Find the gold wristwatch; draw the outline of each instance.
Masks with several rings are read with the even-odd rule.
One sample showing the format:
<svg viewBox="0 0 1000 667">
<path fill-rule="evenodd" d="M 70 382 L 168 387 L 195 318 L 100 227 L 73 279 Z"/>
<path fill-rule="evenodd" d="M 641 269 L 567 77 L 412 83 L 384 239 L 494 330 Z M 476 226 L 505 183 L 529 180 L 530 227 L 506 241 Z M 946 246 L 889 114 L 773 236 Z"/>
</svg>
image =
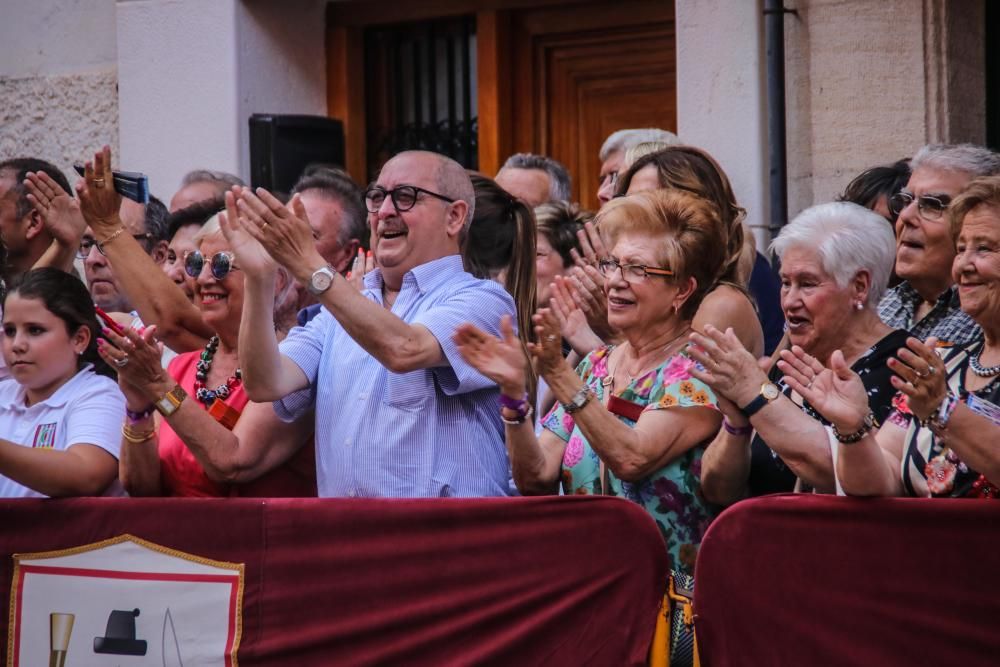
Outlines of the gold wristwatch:
<svg viewBox="0 0 1000 667">
<path fill-rule="evenodd" d="M 188 396 L 184 389 L 178 384 L 154 403 L 154 406 L 159 413 L 165 417 L 169 417 L 179 408 L 181 404 Z"/>
</svg>

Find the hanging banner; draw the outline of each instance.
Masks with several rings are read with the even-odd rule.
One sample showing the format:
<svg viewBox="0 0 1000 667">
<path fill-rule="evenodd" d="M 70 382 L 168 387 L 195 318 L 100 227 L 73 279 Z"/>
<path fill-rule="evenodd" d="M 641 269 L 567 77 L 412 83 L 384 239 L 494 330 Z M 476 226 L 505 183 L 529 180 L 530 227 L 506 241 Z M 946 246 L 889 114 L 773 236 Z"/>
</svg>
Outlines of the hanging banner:
<svg viewBox="0 0 1000 667">
<path fill-rule="evenodd" d="M 215 561 L 167 548 L 127 534 L 85 546 L 43 553 L 15 554 L 8 634 L 8 667 L 33 667 L 47 664 L 51 667 L 103 667 L 121 665 L 168 667 L 235 667 L 242 626 L 244 565 Z"/>
</svg>

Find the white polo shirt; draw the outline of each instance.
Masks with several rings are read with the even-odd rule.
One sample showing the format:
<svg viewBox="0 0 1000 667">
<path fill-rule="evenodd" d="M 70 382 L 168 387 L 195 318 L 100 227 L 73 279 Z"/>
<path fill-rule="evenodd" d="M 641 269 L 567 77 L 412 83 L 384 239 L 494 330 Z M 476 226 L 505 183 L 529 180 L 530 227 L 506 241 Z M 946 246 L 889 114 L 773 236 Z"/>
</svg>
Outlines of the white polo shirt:
<svg viewBox="0 0 1000 667">
<path fill-rule="evenodd" d="M 94 374 L 92 365 L 88 364 L 47 399 L 29 407 L 25 405 L 25 389 L 14 380 L 0 382 L 0 437 L 22 446 L 31 447 L 47 447 L 64 451 L 74 444 L 90 444 L 104 449 L 117 459 L 120 453 L 121 430 L 126 400 L 114 380 Z M 0 498 L 46 497 L 0 474 Z M 124 495 L 122 487 L 116 478 L 103 495 Z"/>
</svg>

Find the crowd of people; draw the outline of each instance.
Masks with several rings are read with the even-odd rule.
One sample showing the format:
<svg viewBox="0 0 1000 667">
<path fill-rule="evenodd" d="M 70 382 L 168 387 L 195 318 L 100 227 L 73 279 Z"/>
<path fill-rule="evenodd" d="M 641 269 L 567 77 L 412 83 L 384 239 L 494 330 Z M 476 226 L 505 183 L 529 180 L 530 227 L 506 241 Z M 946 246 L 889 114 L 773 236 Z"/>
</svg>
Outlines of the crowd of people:
<svg viewBox="0 0 1000 667">
<path fill-rule="evenodd" d="M 993 450 L 1000 416 L 1000 155 L 974 145 L 933 145 L 856 177 L 836 202 L 819 203 L 795 216 L 774 239 L 775 270 L 756 246 L 726 173 L 710 154 L 662 130 L 622 130 L 608 137 L 600 153 L 599 212 L 570 203 L 571 174 L 551 157 L 521 153 L 508 159 L 493 180 L 435 152 L 406 151 L 388 160 L 365 190 L 338 168 L 308 167 L 289 195 L 248 188 L 235 176 L 203 170 L 190 172 L 166 207 L 156 197 L 137 205 L 114 190 L 109 149 L 94 154 L 74 191 L 56 167 L 36 158 L 0 162 L 0 230 L 4 244 L 3 359 L 0 405 L 0 496 L 11 497 L 86 495 L 416 497 L 603 494 L 622 497 L 643 506 L 661 529 L 679 588 L 691 589 L 699 541 L 719 510 L 746 497 L 794 491 L 858 496 L 1000 497 L 1000 457 Z"/>
</svg>

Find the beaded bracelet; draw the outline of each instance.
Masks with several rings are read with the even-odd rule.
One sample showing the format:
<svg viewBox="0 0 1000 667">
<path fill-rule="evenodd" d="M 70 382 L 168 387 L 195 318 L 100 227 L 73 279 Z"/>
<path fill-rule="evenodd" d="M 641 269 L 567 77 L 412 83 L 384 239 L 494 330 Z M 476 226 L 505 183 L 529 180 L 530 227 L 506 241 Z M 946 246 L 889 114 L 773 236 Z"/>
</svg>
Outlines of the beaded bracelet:
<svg viewBox="0 0 1000 667">
<path fill-rule="evenodd" d="M 126 415 L 127 423 L 131 426 L 136 424 L 150 417 L 154 411 L 154 406 L 150 405 L 144 411 L 132 411 L 126 407 Z"/>
<path fill-rule="evenodd" d="M 875 416 L 870 410 L 865 417 L 860 427 L 855 432 L 844 434 L 839 431 L 836 425 L 833 425 L 833 432 L 835 437 L 841 444 L 848 445 L 854 444 L 862 440 L 868 432 L 875 428 Z"/>
</svg>

